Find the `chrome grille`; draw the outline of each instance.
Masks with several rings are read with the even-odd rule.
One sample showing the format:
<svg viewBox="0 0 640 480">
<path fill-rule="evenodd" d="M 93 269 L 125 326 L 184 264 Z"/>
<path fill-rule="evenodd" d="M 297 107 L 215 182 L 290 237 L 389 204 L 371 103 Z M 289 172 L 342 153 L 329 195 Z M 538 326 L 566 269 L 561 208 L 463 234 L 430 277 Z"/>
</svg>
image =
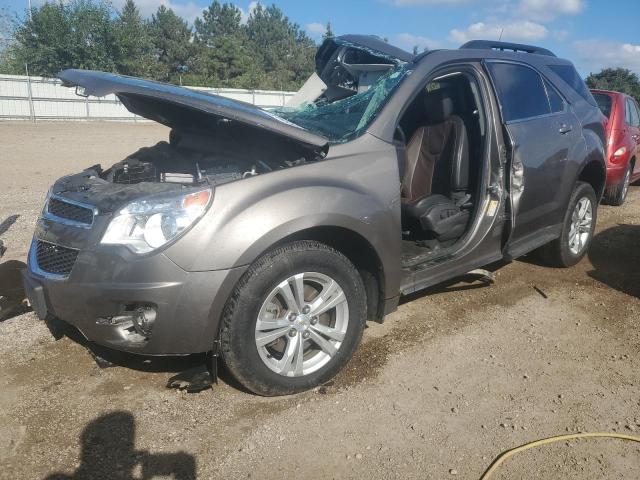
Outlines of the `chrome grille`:
<svg viewBox="0 0 640 480">
<path fill-rule="evenodd" d="M 78 255 L 78 250 L 61 246 L 40 240 L 36 240 L 36 258 L 39 269 L 47 273 L 59 275 L 69 275 L 74 265 Z"/>
<path fill-rule="evenodd" d="M 50 214 L 56 217 L 89 226 L 93 223 L 93 218 L 94 214 L 93 209 L 75 203 L 71 203 L 57 197 L 53 197 L 48 200 L 47 211 Z"/>
</svg>

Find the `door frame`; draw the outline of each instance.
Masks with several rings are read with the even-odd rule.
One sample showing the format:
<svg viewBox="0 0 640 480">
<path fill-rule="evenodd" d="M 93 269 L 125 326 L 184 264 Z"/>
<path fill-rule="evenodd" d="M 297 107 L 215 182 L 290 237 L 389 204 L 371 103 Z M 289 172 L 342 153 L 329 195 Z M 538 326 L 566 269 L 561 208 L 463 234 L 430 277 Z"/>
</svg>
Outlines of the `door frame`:
<svg viewBox="0 0 640 480">
<path fill-rule="evenodd" d="M 472 76 L 478 89 L 477 94 L 481 103 L 479 114 L 484 115 L 485 135 L 482 157 L 482 170 L 477 177 L 481 186 L 478 196 L 478 204 L 474 211 L 474 218 L 463 238 L 456 243 L 458 249 L 407 269 L 403 269 L 402 294 L 409 294 L 495 261 L 502 259 L 502 228 L 504 224 L 505 193 L 504 174 L 504 159 L 500 152 L 504 150 L 503 145 L 504 141 L 498 103 L 487 73 L 480 61 L 457 62 L 441 64 L 432 69 L 407 100 L 396 119 L 396 126 L 409 106 L 429 83 L 442 76 L 458 72 Z"/>
</svg>

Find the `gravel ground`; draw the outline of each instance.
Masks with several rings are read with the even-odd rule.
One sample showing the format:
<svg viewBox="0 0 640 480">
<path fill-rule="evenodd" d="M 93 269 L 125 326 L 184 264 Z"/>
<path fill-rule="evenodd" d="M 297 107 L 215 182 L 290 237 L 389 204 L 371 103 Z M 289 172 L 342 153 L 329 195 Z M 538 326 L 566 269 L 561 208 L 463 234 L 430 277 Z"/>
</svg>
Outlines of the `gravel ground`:
<svg viewBox="0 0 640 480">
<path fill-rule="evenodd" d="M 408 300 L 382 325 L 370 324 L 357 355 L 333 383 L 312 392 L 283 398 L 262 398 L 246 393 L 225 375 L 213 390 L 194 395 L 164 389 L 168 376 L 188 364 L 190 359 L 143 362 L 129 357 L 113 368 L 100 369 L 76 337 L 55 341 L 46 327 L 31 311 L 0 322 L 0 442 L 0 479 L 79 478 L 365 478 L 478 479 L 494 457 L 504 450 L 543 437 L 579 431 L 605 431 L 631 434 L 640 428 L 640 187 L 632 187 L 624 207 L 600 207 L 598 232 L 588 258 L 572 269 L 548 269 L 526 258 L 498 268 L 495 285 L 462 282 L 439 286 Z M 110 164 L 139 147 L 167 137 L 167 129 L 149 124 L 48 123 L 0 123 L 1 153 L 0 160 L 0 235 L 8 250 L 0 265 L 0 288 L 6 288 L 16 267 L 25 261 L 31 234 L 48 186 L 59 176 L 97 163 Z M 496 473 L 495 479 L 636 479 L 640 471 L 640 445 L 612 440 L 567 441 L 523 453 L 510 460 Z"/>
</svg>

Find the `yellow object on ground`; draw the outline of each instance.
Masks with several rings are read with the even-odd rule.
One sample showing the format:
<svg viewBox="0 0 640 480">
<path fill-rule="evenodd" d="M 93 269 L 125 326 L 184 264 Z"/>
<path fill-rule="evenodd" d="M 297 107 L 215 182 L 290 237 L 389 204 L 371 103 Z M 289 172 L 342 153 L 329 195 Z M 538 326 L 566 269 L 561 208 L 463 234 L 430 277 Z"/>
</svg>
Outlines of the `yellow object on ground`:
<svg viewBox="0 0 640 480">
<path fill-rule="evenodd" d="M 594 438 L 609 438 L 632 441 L 640 443 L 640 437 L 614 433 L 577 433 L 557 436 L 538 440 L 525 444 L 503 452 L 498 456 L 484 473 L 479 480 L 488 480 L 503 462 L 504 463 L 507 459 L 520 452 L 537 447 L 557 442 L 579 439 Z"/>
</svg>

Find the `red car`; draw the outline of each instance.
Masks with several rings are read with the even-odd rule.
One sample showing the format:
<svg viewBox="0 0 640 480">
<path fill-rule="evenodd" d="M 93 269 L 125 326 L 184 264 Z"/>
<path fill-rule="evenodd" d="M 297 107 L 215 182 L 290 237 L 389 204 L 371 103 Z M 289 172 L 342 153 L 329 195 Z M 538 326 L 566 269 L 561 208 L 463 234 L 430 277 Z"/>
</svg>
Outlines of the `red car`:
<svg viewBox="0 0 640 480">
<path fill-rule="evenodd" d="M 611 205 L 622 205 L 627 195 L 629 184 L 640 179 L 640 162 L 636 161 L 638 152 L 640 152 L 640 110 L 637 103 L 632 97 L 620 92 L 601 90 L 590 90 L 601 110 L 607 118 L 606 125 L 607 151 L 606 155 L 607 163 L 607 176 L 604 200 Z"/>
</svg>

